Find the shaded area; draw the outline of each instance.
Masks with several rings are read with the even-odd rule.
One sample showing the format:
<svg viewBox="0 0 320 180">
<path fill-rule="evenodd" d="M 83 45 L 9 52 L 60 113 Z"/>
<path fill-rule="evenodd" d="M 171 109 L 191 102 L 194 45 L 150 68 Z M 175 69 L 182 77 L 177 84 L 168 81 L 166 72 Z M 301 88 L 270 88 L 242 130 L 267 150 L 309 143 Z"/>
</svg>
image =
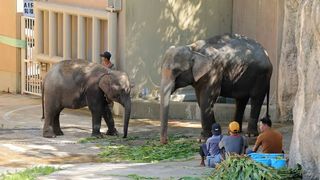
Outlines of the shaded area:
<svg viewBox="0 0 320 180">
<path fill-rule="evenodd" d="M 213 169 L 199 167 L 200 158 L 196 153 L 193 160 L 173 162 L 162 162 L 153 164 L 145 163 L 101 163 L 97 155 L 101 151 L 97 145 L 101 142 L 80 144 L 78 140 L 88 138 L 91 134 L 91 115 L 86 109 L 76 110 L 64 110 L 61 117 L 61 127 L 66 135 L 51 139 L 41 137 L 43 123 L 40 119 L 41 115 L 41 110 L 40 106 L 34 106 L 40 103 L 40 99 L 17 95 L 0 94 L 0 105 L 3 105 L 0 111 L 0 144 L 0 173 L 5 172 L 9 170 L 13 171 L 22 167 L 28 167 L 41 164 L 65 166 L 69 164 L 66 169 L 53 174 L 42 179 L 58 179 L 56 177 L 82 178 L 128 179 L 128 174 L 137 174 L 149 177 L 160 177 L 172 177 L 195 176 L 200 177 L 207 172 L 209 172 Z M 157 119 L 131 119 L 129 127 L 128 139 L 132 138 L 137 140 L 127 142 L 134 142 L 134 145 L 141 143 L 148 138 L 155 138 L 159 137 L 160 131 L 160 121 Z M 201 130 L 200 120 L 169 119 L 168 135 L 179 134 L 187 136 L 192 140 L 198 140 Z M 275 127 L 284 133 L 285 151 L 288 152 L 288 148 L 291 137 L 292 125 L 280 124 L 275 123 Z M 115 117 L 115 123 L 117 130 L 122 129 L 123 124 L 121 117 Z M 118 139 L 124 141 L 126 140 L 119 137 L 111 137 L 107 136 L 103 140 L 106 144 Z M 222 123 L 223 134 L 227 134 L 227 123 Z M 8 121 L 2 118 L 6 113 L 13 111 L 8 117 Z M 106 132 L 107 128 L 103 121 L 101 131 Z M 34 107 L 15 111 L 18 108 L 32 106 Z M 253 144 L 256 139 L 252 139 Z"/>
</svg>

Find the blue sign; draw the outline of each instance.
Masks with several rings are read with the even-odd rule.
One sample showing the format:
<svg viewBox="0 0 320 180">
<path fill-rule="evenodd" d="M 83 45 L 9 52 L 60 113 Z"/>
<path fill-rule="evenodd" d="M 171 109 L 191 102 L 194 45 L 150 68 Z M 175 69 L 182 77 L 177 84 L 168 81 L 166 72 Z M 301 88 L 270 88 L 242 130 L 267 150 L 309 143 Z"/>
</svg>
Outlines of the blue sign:
<svg viewBox="0 0 320 180">
<path fill-rule="evenodd" d="M 24 0 L 23 8 L 24 10 L 24 16 L 33 17 L 34 17 L 34 8 L 33 10 L 34 5 L 34 1 L 32 0 Z"/>
</svg>

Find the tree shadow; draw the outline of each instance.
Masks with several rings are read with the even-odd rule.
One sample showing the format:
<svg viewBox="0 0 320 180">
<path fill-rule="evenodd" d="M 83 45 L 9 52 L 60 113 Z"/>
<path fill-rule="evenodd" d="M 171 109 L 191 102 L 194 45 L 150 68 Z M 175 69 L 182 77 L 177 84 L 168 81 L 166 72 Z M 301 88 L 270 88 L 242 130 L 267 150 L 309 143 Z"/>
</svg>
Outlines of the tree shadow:
<svg viewBox="0 0 320 180">
<path fill-rule="evenodd" d="M 225 2 L 213 1 L 196 1 L 160 0 L 160 1 L 149 3 L 148 6 L 153 10 L 152 13 L 147 13 L 143 11 L 138 11 L 140 4 L 139 3 L 127 2 L 129 7 L 127 11 L 127 28 L 126 55 L 127 53 L 125 68 L 130 76 L 135 82 L 135 87 L 132 91 L 132 97 L 139 97 L 142 88 L 148 88 L 150 94 L 156 95 L 160 85 L 160 73 L 162 62 L 162 56 L 167 49 L 173 45 L 181 45 L 190 44 L 197 40 L 206 38 L 220 33 L 224 33 L 224 27 L 229 25 L 222 25 L 218 24 L 218 27 L 214 28 L 205 23 L 212 22 L 217 22 L 217 18 L 222 20 L 218 22 L 225 22 L 230 21 L 225 18 L 229 17 L 220 7 L 224 6 Z M 131 16 L 133 17 L 134 21 L 130 21 Z M 231 32 L 231 23 L 230 25 L 230 30 Z"/>
</svg>

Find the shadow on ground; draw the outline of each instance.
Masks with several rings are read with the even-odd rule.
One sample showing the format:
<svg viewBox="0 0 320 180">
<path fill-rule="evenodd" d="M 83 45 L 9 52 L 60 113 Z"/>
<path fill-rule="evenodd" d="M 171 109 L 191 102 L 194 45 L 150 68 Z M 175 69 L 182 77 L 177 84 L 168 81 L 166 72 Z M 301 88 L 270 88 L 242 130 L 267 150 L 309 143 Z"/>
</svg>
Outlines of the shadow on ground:
<svg viewBox="0 0 320 180">
<path fill-rule="evenodd" d="M 173 174 L 177 174 L 171 171 L 180 172 L 192 176 L 192 173 L 199 175 L 203 174 L 207 168 L 202 168 L 198 167 L 199 157 L 195 155 L 196 159 L 186 162 L 166 162 L 155 164 L 119 163 L 107 163 L 101 166 L 99 172 L 94 172 L 94 168 L 87 168 L 90 166 L 101 165 L 100 160 L 97 155 L 100 151 L 96 143 L 77 143 L 81 139 L 90 137 L 91 131 L 91 116 L 87 109 L 73 110 L 63 110 L 60 120 L 62 129 L 65 135 L 50 139 L 41 137 L 43 122 L 40 118 L 42 114 L 40 103 L 40 99 L 33 96 L 26 96 L 6 94 L 0 94 L 0 174 L 8 170 L 18 168 L 39 165 L 49 165 L 53 164 L 57 165 L 71 165 L 69 169 L 64 170 L 59 176 L 73 172 L 80 172 L 73 178 L 82 177 L 89 178 L 98 177 L 103 174 L 117 174 L 118 170 L 122 175 L 135 174 L 143 174 L 147 176 L 155 176 L 154 171 L 168 175 Z M 130 119 L 128 137 L 158 137 L 160 130 L 160 121 L 157 119 Z M 201 126 L 200 121 L 196 120 L 193 121 L 172 119 L 169 122 L 168 134 L 184 134 L 198 140 L 201 130 Z M 284 135 L 284 145 L 285 152 L 289 152 L 289 145 L 291 140 L 292 124 L 275 124 L 275 127 L 281 131 Z M 115 117 L 115 123 L 121 137 L 123 127 L 122 126 L 122 117 Z M 107 132 L 106 126 L 103 120 L 101 132 Z M 227 134 L 227 124 L 222 124 L 224 134 Z M 253 144 L 255 139 L 249 140 Z M 118 179 L 112 176 L 112 179 Z M 52 176 L 53 179 L 58 177 Z M 88 171 L 84 171 L 85 167 Z M 118 177 L 121 179 L 126 177 Z"/>
</svg>

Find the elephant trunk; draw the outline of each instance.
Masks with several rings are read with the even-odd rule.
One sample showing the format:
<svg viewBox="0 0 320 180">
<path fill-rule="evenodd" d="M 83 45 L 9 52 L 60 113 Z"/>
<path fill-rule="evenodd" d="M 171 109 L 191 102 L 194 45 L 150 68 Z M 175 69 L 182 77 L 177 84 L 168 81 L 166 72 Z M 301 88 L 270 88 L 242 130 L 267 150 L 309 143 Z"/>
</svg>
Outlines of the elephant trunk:
<svg viewBox="0 0 320 180">
<path fill-rule="evenodd" d="M 130 96 L 123 105 L 125 110 L 123 116 L 124 119 L 122 120 L 124 121 L 123 132 L 124 133 L 123 138 L 126 138 L 127 136 L 129 122 L 130 118 L 131 110 L 131 101 Z"/>
<path fill-rule="evenodd" d="M 162 79 L 161 82 L 161 89 L 160 94 L 161 98 L 160 105 L 160 112 L 161 128 L 160 141 L 162 144 L 166 144 L 168 143 L 167 132 L 168 124 L 168 120 L 169 104 L 170 96 L 172 92 L 174 85 L 173 81 L 169 79 Z"/>
</svg>

